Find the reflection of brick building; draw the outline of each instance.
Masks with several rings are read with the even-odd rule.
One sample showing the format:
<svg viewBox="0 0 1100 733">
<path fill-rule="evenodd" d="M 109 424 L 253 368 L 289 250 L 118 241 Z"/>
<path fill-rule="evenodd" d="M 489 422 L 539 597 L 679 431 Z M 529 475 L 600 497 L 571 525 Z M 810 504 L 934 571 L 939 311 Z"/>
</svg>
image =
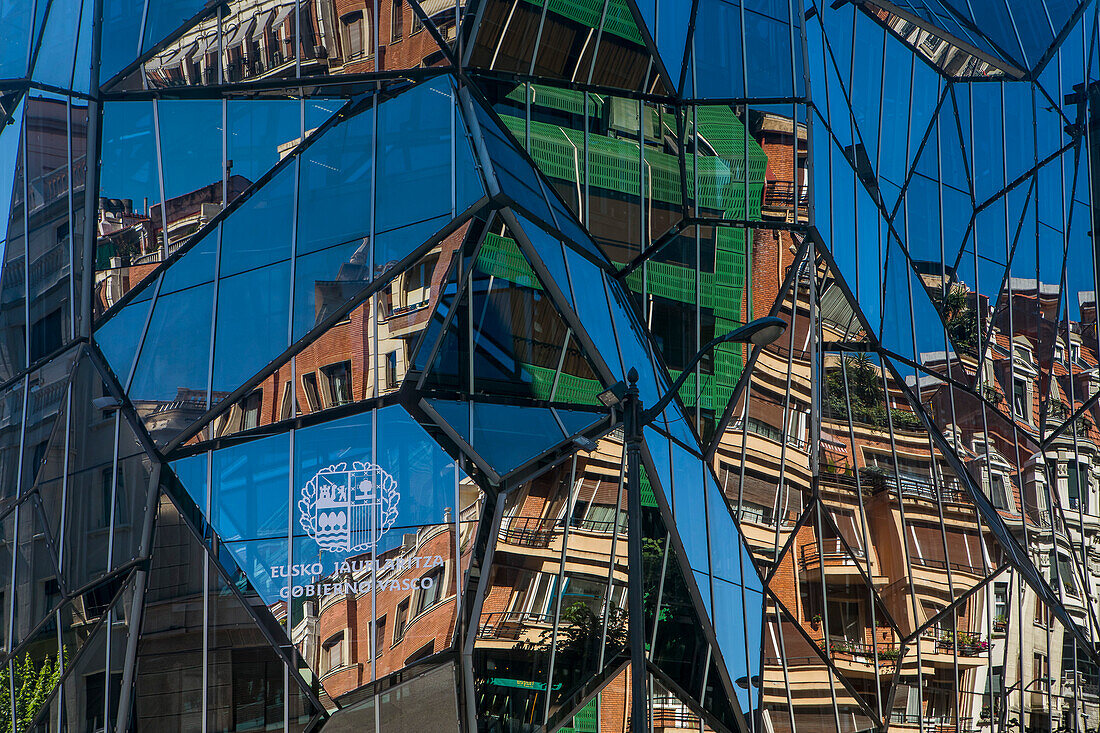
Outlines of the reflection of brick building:
<svg viewBox="0 0 1100 733">
<path fill-rule="evenodd" d="M 302 0 L 301 4 L 286 0 L 232 0 L 220 21 L 222 36 L 218 37 L 219 19 L 213 16 L 194 26 L 145 63 L 144 70 L 148 85 L 154 88 L 209 85 L 295 76 L 297 70 L 305 77 L 360 73 L 436 65 L 443 61 L 442 51 L 405 0 L 385 0 L 379 4 L 380 17 L 376 29 L 373 21 L 374 3 L 361 0 Z M 421 4 L 447 41 L 455 40 L 455 5 L 437 0 Z M 141 88 L 141 77 L 135 73 L 121 83 L 126 87 Z M 374 50 L 376 31 L 379 51 L 377 57 Z"/>
<path fill-rule="evenodd" d="M 471 483 L 462 486 L 461 534 L 457 539 L 449 508 L 442 524 L 425 526 L 405 532 L 400 546 L 378 555 L 379 570 L 375 592 L 371 594 L 369 555 L 347 558 L 348 570 L 316 579 L 314 586 L 317 594 L 294 600 L 296 622 L 290 636 L 307 662 L 317 673 L 327 695 L 337 697 L 451 646 L 455 623 L 457 579 L 468 566 L 471 539 L 476 532 L 482 501 L 476 487 Z M 455 563 L 456 546 L 461 548 L 461 563 Z"/>
</svg>

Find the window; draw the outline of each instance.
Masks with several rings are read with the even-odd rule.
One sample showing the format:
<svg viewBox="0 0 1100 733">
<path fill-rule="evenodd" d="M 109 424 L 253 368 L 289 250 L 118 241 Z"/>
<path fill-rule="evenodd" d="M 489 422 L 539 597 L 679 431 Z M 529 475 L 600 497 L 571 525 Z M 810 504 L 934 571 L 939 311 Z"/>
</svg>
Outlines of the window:
<svg viewBox="0 0 1100 733">
<path fill-rule="evenodd" d="M 396 388 L 398 383 L 397 368 L 397 351 L 392 351 L 385 354 L 384 375 L 384 386 L 387 390 Z"/>
<path fill-rule="evenodd" d="M 342 39 L 344 44 L 346 61 L 352 61 L 361 58 L 364 54 L 366 30 L 362 11 L 358 11 L 341 16 Z"/>
<path fill-rule="evenodd" d="M 753 523 L 769 525 L 773 524 L 773 507 L 760 505 L 746 500 L 742 502 L 741 516 L 743 521 L 748 521 Z"/>
<path fill-rule="evenodd" d="M 350 361 L 338 362 L 321 368 L 321 372 L 324 377 L 327 389 L 327 403 L 329 407 L 341 405 L 351 402 L 350 370 L 351 365 Z"/>
<path fill-rule="evenodd" d="M 281 401 L 280 412 L 280 420 L 286 420 L 293 417 L 295 412 L 291 393 L 293 383 L 289 380 L 284 383 Z"/>
<path fill-rule="evenodd" d="M 1013 404 L 1015 416 L 1030 420 L 1030 414 L 1028 398 L 1027 380 L 1020 378 L 1013 379 Z"/>
<path fill-rule="evenodd" d="M 414 35 L 418 33 L 423 29 L 423 25 L 421 19 L 417 13 L 413 12 L 412 17 L 411 28 L 410 35 Z"/>
<path fill-rule="evenodd" d="M 437 567 L 431 572 L 421 578 L 421 587 L 419 594 L 416 614 L 421 613 L 437 603 L 443 597 L 443 589 L 444 575 L 442 567 Z"/>
<path fill-rule="evenodd" d="M 1008 584 L 1004 582 L 998 582 L 994 584 L 993 595 L 993 620 L 995 624 L 1007 624 L 1008 616 Z"/>
<path fill-rule="evenodd" d="M 1081 346 L 1079 343 L 1071 342 L 1070 345 L 1070 354 L 1072 362 L 1078 362 L 1080 359 L 1080 352 Z"/>
<path fill-rule="evenodd" d="M 56 239 L 56 244 L 61 244 L 67 240 L 70 232 L 69 222 L 67 221 L 56 227 L 55 235 Z"/>
<path fill-rule="evenodd" d="M 1031 690 L 1039 692 L 1046 693 L 1048 688 L 1050 675 L 1049 668 L 1049 663 L 1045 654 L 1035 653 L 1033 659 L 1033 677 L 1034 681 Z"/>
<path fill-rule="evenodd" d="M 1058 580 L 1066 593 L 1076 597 L 1078 593 L 1074 577 L 1073 568 L 1068 557 L 1059 553 L 1057 556 L 1057 566 Z"/>
<path fill-rule="evenodd" d="M 1053 621 L 1053 615 L 1049 608 L 1041 599 L 1038 595 L 1035 595 L 1035 603 L 1034 624 L 1046 628 L 1050 628 Z"/>
<path fill-rule="evenodd" d="M 1088 491 L 1089 486 L 1088 475 L 1088 466 L 1077 462 L 1071 462 L 1067 464 L 1069 509 L 1087 511 Z"/>
<path fill-rule="evenodd" d="M 321 675 L 344 665 L 344 632 L 341 631 L 328 638 L 322 645 L 320 665 Z"/>
<path fill-rule="evenodd" d="M 395 611 L 395 620 L 393 634 L 393 644 L 395 645 L 403 639 L 408 621 L 409 601 L 407 598 L 400 602 Z"/>
<path fill-rule="evenodd" d="M 105 529 L 110 527 L 111 517 L 111 504 L 112 488 L 115 471 L 112 466 L 101 468 L 101 484 L 98 519 L 94 528 Z"/>
<path fill-rule="evenodd" d="M 262 390 L 256 390 L 242 400 L 241 404 L 242 416 L 242 422 L 241 429 L 246 430 L 258 427 L 260 423 L 260 415 L 263 395 Z"/>
<path fill-rule="evenodd" d="M 376 658 L 380 656 L 385 646 L 386 617 L 384 616 L 376 621 L 375 626 L 375 634 L 374 655 Z"/>
<path fill-rule="evenodd" d="M 1065 358 L 1065 350 L 1061 343 L 1056 343 L 1054 349 L 1054 356 L 1055 360 L 1059 362 L 1063 362 Z"/>
<path fill-rule="evenodd" d="M 322 405 L 319 392 L 316 373 L 311 372 L 302 376 L 303 386 L 309 411 L 312 412 L 322 409 Z"/>
<path fill-rule="evenodd" d="M 31 329 L 30 360 L 36 360 L 60 348 L 64 341 L 64 323 L 61 309 L 57 309 L 35 321 Z"/>
<path fill-rule="evenodd" d="M 991 479 L 991 500 L 995 508 L 1001 510 L 1008 510 L 1009 506 L 1009 497 L 1008 486 L 1004 475 L 999 473 L 993 473 Z"/>
<path fill-rule="evenodd" d="M 403 35 L 403 0 L 393 0 L 392 4 L 391 23 L 391 41 L 397 41 L 401 39 Z"/>
</svg>

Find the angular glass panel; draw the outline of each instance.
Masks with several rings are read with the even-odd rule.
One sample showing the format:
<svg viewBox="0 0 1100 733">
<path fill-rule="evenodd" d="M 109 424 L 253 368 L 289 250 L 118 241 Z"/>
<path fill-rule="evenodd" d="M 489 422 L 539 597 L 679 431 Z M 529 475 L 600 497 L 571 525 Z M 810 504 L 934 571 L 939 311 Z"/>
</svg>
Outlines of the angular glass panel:
<svg viewBox="0 0 1100 733">
<path fill-rule="evenodd" d="M 471 66 L 486 70 L 527 74 L 635 91 L 663 91 L 650 55 L 627 3 L 622 0 L 588 0 L 576 4 L 557 0 L 524 0 L 519 6 L 494 0 L 478 11 L 481 22 L 467 52 Z M 679 23 L 685 28 L 689 12 L 685 12 Z"/>
<path fill-rule="evenodd" d="M 574 436 L 594 427 L 606 418 L 602 412 L 582 413 L 567 410 L 517 406 L 479 402 L 463 402 L 426 399 L 425 403 L 468 449 L 481 459 L 481 463 L 501 477 L 522 467 L 552 450 L 560 447 Z M 511 427 L 520 424 L 526 425 L 523 434 L 516 434 Z M 569 425 L 570 432 L 563 431 L 563 425 Z"/>
<path fill-rule="evenodd" d="M 417 356 L 417 368 L 424 370 L 423 384 L 431 389 L 524 397 L 542 401 L 565 402 L 594 405 L 602 386 L 584 350 L 563 319 L 536 273 L 532 270 L 506 227 L 495 226 L 485 236 L 460 299 L 443 298 L 439 315 L 447 326 L 435 347 L 426 341 Z"/>
</svg>

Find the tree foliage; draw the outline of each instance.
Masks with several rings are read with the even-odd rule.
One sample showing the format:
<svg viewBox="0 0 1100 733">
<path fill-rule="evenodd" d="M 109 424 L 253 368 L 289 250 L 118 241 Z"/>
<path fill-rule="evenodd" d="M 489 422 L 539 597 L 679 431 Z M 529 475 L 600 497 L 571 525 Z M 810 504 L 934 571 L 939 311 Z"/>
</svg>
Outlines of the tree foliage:
<svg viewBox="0 0 1100 733">
<path fill-rule="evenodd" d="M 60 681 L 63 670 L 63 663 L 54 655 L 47 655 L 38 662 L 28 653 L 13 664 L 15 715 L 4 716 L 0 723 L 0 733 L 12 733 L 12 718 L 15 717 L 15 733 L 25 733 L 31 730 L 32 723 Z M 0 695 L 8 704 L 9 710 L 12 697 L 11 681 L 6 673 L 0 676 Z"/>
</svg>

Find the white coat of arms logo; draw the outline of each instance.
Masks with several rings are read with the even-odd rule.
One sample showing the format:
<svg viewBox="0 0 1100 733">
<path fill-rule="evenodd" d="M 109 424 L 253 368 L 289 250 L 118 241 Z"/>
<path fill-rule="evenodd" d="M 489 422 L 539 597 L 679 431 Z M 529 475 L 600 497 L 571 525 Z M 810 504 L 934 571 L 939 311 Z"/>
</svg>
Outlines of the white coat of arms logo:
<svg viewBox="0 0 1100 733">
<path fill-rule="evenodd" d="M 400 496 L 395 479 L 381 467 L 369 462 L 336 463 L 320 470 L 303 486 L 299 503 L 299 520 L 306 533 L 315 540 L 321 549 L 333 552 L 363 552 L 372 549 L 378 541 L 396 522 Z"/>
</svg>

